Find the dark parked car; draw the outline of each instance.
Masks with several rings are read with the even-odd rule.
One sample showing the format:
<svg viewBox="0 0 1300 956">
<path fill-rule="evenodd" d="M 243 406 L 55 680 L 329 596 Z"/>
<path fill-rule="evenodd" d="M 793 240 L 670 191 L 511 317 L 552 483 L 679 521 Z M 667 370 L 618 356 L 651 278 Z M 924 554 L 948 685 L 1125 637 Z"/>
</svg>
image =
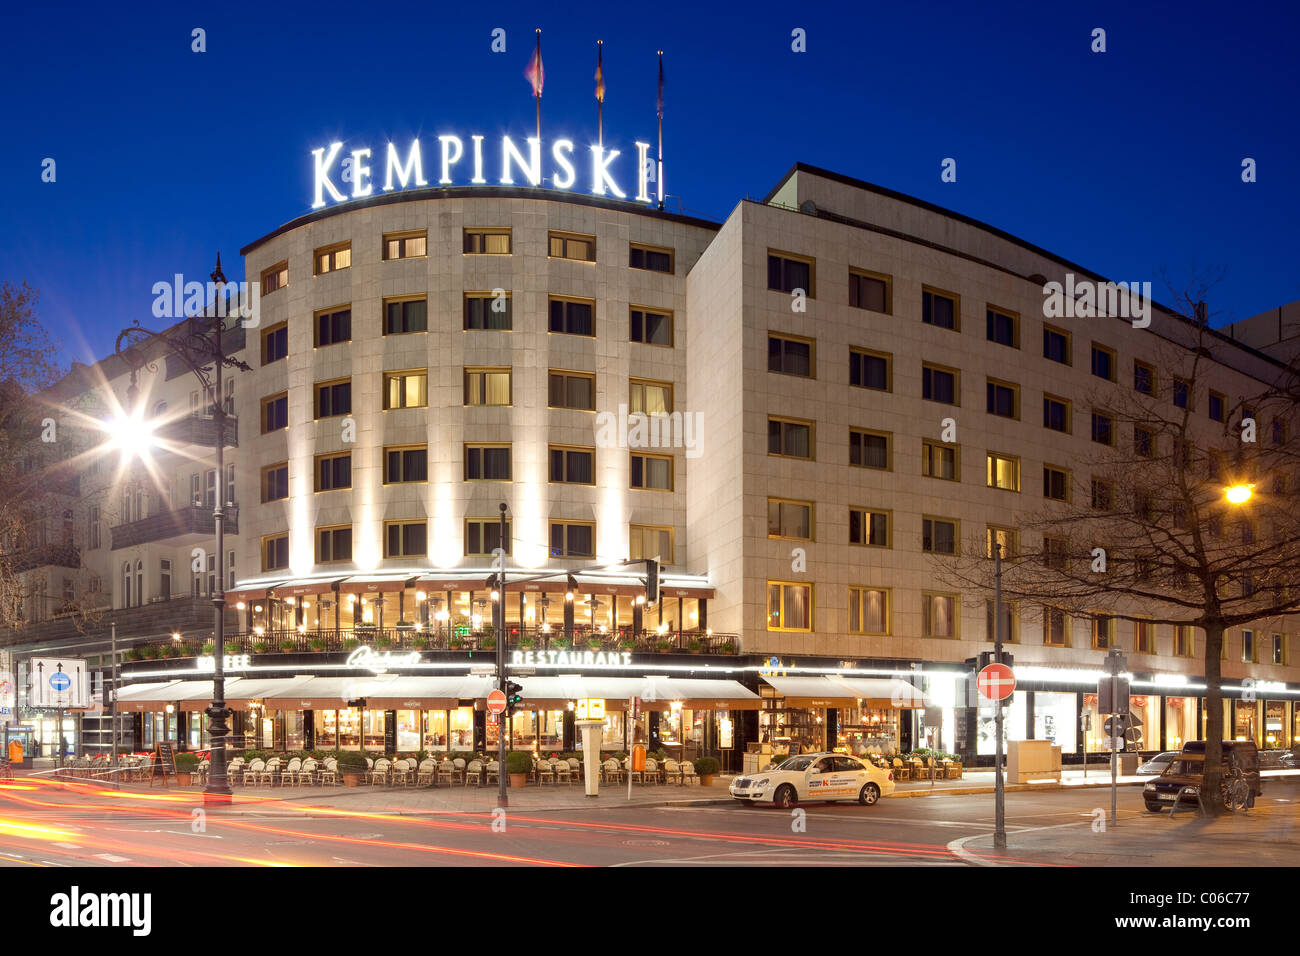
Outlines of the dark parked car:
<svg viewBox="0 0 1300 956">
<path fill-rule="evenodd" d="M 1205 741 L 1188 741 L 1172 763 L 1159 777 L 1145 785 L 1143 795 L 1147 811 L 1156 812 L 1167 806 L 1172 806 L 1181 799 L 1191 799 L 1199 792 L 1204 780 Z M 1254 798 L 1263 792 L 1259 769 L 1259 757 L 1256 745 L 1250 741 L 1222 741 L 1225 775 L 1234 768 L 1239 769 L 1250 790 L 1247 806 L 1253 806 Z"/>
</svg>

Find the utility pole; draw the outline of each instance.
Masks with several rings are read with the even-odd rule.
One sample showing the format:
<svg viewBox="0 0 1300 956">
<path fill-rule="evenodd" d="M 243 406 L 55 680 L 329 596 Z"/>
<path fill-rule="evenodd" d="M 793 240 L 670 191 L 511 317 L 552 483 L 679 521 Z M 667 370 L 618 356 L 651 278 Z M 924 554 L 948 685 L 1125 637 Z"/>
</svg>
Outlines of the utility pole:
<svg viewBox="0 0 1300 956">
<path fill-rule="evenodd" d="M 507 641 L 505 623 L 506 589 L 505 562 L 507 538 L 506 523 L 507 506 L 503 501 L 499 506 L 499 546 L 497 551 L 498 565 L 497 583 L 498 599 L 494 606 L 498 687 L 503 694 L 507 694 L 506 651 Z M 512 709 L 507 701 L 506 709 L 499 715 L 498 742 L 498 807 L 508 807 L 507 777 L 506 773 L 507 743 L 506 737 L 512 722 Z"/>
<path fill-rule="evenodd" d="M 995 715 L 995 822 L 994 845 L 995 849 L 1005 849 L 1007 844 L 1005 828 L 1005 796 L 1003 774 L 1003 701 L 999 700 L 994 702 L 996 708 Z M 1002 660 L 1002 558 L 1002 547 L 1000 542 L 995 542 L 995 598 L 994 619 L 995 643 L 994 652 L 996 661 L 1000 664 Z"/>
<path fill-rule="evenodd" d="M 117 778 L 116 774 L 119 748 L 118 739 L 118 723 L 116 707 L 118 680 L 118 661 L 116 635 L 116 625 L 113 621 L 110 626 L 111 668 L 111 681 L 112 685 L 109 700 L 109 706 L 113 780 L 116 784 Z"/>
</svg>

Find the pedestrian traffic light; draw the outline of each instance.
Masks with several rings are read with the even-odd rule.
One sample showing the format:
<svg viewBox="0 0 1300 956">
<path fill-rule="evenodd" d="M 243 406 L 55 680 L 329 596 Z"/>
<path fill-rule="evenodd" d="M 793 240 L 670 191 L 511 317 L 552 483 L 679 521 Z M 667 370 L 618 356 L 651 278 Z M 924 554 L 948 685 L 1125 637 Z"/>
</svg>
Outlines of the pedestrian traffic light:
<svg viewBox="0 0 1300 956">
<path fill-rule="evenodd" d="M 647 604 L 657 604 L 659 595 L 659 565 L 657 560 L 653 559 L 646 559 L 646 600 Z"/>
<path fill-rule="evenodd" d="M 512 681 L 506 681 L 505 690 L 508 706 L 512 708 L 522 702 L 522 685 Z"/>
</svg>

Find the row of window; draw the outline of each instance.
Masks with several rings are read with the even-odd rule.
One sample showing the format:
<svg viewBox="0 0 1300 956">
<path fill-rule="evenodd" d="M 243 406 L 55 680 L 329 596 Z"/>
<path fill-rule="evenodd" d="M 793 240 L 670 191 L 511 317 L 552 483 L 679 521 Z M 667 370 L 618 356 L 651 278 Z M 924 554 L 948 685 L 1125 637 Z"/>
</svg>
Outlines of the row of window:
<svg viewBox="0 0 1300 956">
<path fill-rule="evenodd" d="M 513 404 L 512 368 L 464 368 L 463 377 L 463 402 L 465 406 L 509 406 Z M 548 375 L 548 407 L 574 410 L 595 411 L 595 373 L 551 369 Z M 386 410 L 428 407 L 428 369 L 383 372 L 382 408 Z M 644 379 L 630 379 L 627 408 L 631 414 L 667 415 L 673 412 L 673 383 Z M 351 378 L 315 383 L 313 391 L 314 419 L 348 415 L 353 411 Z M 261 399 L 261 434 L 288 428 L 288 392 L 280 393 Z"/>
<path fill-rule="evenodd" d="M 815 259 L 769 249 L 768 260 L 768 290 L 789 293 L 800 289 L 810 298 L 815 298 Z M 892 315 L 892 276 L 849 268 L 848 295 L 850 306 Z M 957 332 L 961 331 L 961 300 L 958 294 L 923 285 L 921 319 L 924 324 Z M 1015 349 L 1021 348 L 1019 313 L 986 303 L 986 340 Z M 1069 366 L 1074 365 L 1072 332 L 1044 323 L 1042 353 L 1045 359 Z M 1118 382 L 1119 359 L 1116 350 L 1099 342 L 1091 342 L 1090 369 L 1092 375 L 1111 382 Z M 1159 385 L 1155 365 L 1133 359 L 1133 389 L 1152 398 L 1159 395 Z M 1209 389 L 1206 404 L 1207 417 L 1218 422 L 1226 422 L 1230 411 L 1228 395 Z M 1191 410 L 1194 400 L 1190 380 L 1174 376 L 1168 397 L 1178 407 Z M 809 360 L 806 371 L 772 368 L 771 370 L 813 377 L 813 363 Z M 1243 410 L 1242 418 L 1253 417 Z"/>
<path fill-rule="evenodd" d="M 553 483 L 595 485 L 595 447 L 550 445 L 548 449 L 548 480 Z M 507 444 L 464 444 L 464 480 L 512 481 L 511 445 Z M 383 447 L 383 484 L 420 483 L 428 481 L 428 445 Z M 674 487 L 674 460 L 671 455 L 629 452 L 630 489 L 672 491 Z M 351 451 L 317 455 L 314 460 L 314 490 L 318 492 L 348 489 L 352 487 Z M 289 467 L 287 461 L 264 467 L 261 473 L 262 503 L 287 499 L 289 495 Z"/>
<path fill-rule="evenodd" d="M 595 523 L 586 521 L 549 521 L 549 549 L 551 557 L 590 558 L 595 557 Z M 387 558 L 428 557 L 428 528 L 425 519 L 383 522 L 383 556 Z M 665 565 L 674 564 L 674 533 L 671 527 L 631 524 L 629 528 L 629 560 L 655 558 Z M 316 527 L 314 536 L 316 564 L 353 561 L 353 524 Z M 495 517 L 472 517 L 464 520 L 464 555 L 468 557 L 489 557 L 502 546 L 499 519 Z M 286 570 L 289 566 L 289 534 L 285 532 L 266 536 L 261 539 L 262 571 Z M 505 548 L 507 554 L 511 553 L 511 523 L 507 518 Z"/>
<path fill-rule="evenodd" d="M 463 303 L 463 329 L 468 330 L 512 330 L 512 299 L 509 291 L 465 293 Z M 595 337 L 595 300 L 551 295 L 548 300 L 548 329 L 551 333 Z M 384 299 L 381 331 L 384 336 L 428 332 L 427 296 Z M 629 342 L 672 348 L 674 318 L 672 311 L 633 305 L 629 309 Z M 313 316 L 314 341 L 316 348 L 352 341 L 352 312 L 350 304 L 317 311 Z M 261 339 L 261 362 L 264 367 L 288 357 L 288 322 L 281 322 L 264 330 Z"/>
<path fill-rule="evenodd" d="M 513 255 L 512 230 L 507 227 L 475 227 L 462 230 L 462 254 L 467 255 Z M 548 234 L 548 257 L 596 263 L 596 236 L 555 231 Z M 428 250 L 427 229 L 383 234 L 381 245 L 381 258 L 385 261 L 426 257 Z M 628 262 L 630 268 L 673 274 L 675 254 L 673 249 L 630 242 Z M 347 241 L 318 248 L 313 252 L 313 273 L 318 276 L 350 268 L 352 264 L 352 242 Z M 265 295 L 288 286 L 289 270 L 287 259 L 261 272 L 261 293 Z"/>
<path fill-rule="evenodd" d="M 812 632 L 815 628 L 815 585 L 808 583 L 767 581 L 767 630 Z M 848 587 L 848 633 L 885 636 L 892 634 L 892 588 Z M 960 594 L 923 591 L 921 595 L 921 637 L 960 639 Z M 1287 635 L 1279 633 L 1258 637 L 1253 629 L 1241 629 L 1241 661 L 1259 664 L 1261 652 L 1267 664 L 1288 665 L 1289 659 Z M 1059 608 L 1045 606 L 1040 609 L 1042 643 L 1047 646 L 1071 647 L 1072 617 Z M 1119 646 L 1116 617 L 1100 612 L 1089 616 L 1092 649 L 1103 650 Z M 1134 621 L 1134 653 L 1157 654 L 1157 625 L 1151 621 Z M 1195 657 L 1195 634 L 1192 625 L 1173 625 L 1171 649 L 1174 656 Z M 1018 605 L 1013 602 L 1003 604 L 1001 627 L 1004 642 L 1020 643 L 1022 638 Z M 995 608 L 993 599 L 985 599 L 985 640 L 993 641 Z M 1225 639 L 1221 656 L 1226 660 L 1228 643 Z"/>
</svg>

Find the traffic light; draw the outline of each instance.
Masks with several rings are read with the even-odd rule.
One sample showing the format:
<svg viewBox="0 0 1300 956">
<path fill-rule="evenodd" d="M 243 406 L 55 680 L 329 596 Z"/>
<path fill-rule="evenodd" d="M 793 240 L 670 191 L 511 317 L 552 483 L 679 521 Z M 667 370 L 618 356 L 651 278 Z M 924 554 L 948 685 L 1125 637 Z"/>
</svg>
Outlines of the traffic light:
<svg viewBox="0 0 1300 956">
<path fill-rule="evenodd" d="M 507 681 L 505 687 L 505 691 L 507 698 L 507 706 L 512 709 L 517 705 L 522 702 L 522 685 L 512 681 Z"/>
<path fill-rule="evenodd" d="M 967 665 L 975 664 L 974 669 L 978 671 L 992 663 L 999 662 L 1009 667 L 1013 666 L 1014 659 L 1012 654 L 1006 651 L 1002 652 L 1000 662 L 993 651 L 982 651 L 977 659 L 967 659 Z"/>
<path fill-rule="evenodd" d="M 646 559 L 646 602 L 651 605 L 657 604 L 659 595 L 659 565 L 657 560 L 653 559 Z"/>
</svg>

